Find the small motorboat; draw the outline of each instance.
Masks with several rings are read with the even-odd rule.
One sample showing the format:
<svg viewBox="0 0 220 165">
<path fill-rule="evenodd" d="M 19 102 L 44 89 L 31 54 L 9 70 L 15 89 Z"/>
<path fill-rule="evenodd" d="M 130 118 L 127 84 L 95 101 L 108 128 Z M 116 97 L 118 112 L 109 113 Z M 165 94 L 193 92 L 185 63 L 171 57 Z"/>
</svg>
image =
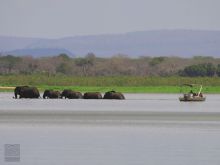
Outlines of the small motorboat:
<svg viewBox="0 0 220 165">
<path fill-rule="evenodd" d="M 183 86 L 186 86 L 191 87 L 191 88 L 190 92 L 183 94 L 183 96 L 181 97 L 179 97 L 179 101 L 205 101 L 206 99 L 202 93 L 202 85 L 194 84 L 183 84 Z M 199 91 L 197 93 L 193 92 L 193 90 L 191 89 L 196 86 L 200 86 Z"/>
</svg>

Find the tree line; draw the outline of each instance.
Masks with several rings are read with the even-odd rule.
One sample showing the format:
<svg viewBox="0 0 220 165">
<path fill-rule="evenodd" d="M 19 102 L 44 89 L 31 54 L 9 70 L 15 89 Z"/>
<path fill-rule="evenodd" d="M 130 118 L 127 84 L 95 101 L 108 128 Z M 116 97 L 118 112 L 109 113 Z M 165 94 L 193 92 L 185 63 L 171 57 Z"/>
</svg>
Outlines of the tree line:
<svg viewBox="0 0 220 165">
<path fill-rule="evenodd" d="M 75 76 L 165 76 L 181 76 L 198 77 L 196 76 L 204 77 L 206 76 L 211 77 L 216 76 L 220 76 L 220 58 L 208 57 L 204 57 L 198 56 L 191 58 L 169 57 L 150 57 L 144 56 L 137 58 L 130 58 L 124 55 L 119 55 L 108 58 L 101 58 L 92 53 L 88 53 L 85 57 L 76 57 L 72 58 L 65 54 L 61 54 L 56 56 L 50 57 L 45 57 L 35 58 L 31 56 L 14 56 L 12 55 L 0 56 L 0 75 L 13 74 L 23 74 L 27 75 L 32 74 L 38 74 L 55 75 L 59 74 Z"/>
<path fill-rule="evenodd" d="M 220 77 L 220 64 L 219 64 L 216 66 L 211 63 L 202 63 L 204 64 L 191 65 L 184 68 L 184 69 L 179 71 L 179 75 L 181 76 L 198 77 L 212 77 L 216 75 Z"/>
</svg>

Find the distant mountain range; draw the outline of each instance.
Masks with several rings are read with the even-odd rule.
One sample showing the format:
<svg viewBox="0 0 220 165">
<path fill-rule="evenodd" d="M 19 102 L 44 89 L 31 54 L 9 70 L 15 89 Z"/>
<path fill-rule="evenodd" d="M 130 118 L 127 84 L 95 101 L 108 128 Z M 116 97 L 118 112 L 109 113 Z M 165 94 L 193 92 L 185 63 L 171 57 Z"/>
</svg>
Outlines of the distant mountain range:
<svg viewBox="0 0 220 165">
<path fill-rule="evenodd" d="M 67 38 L 54 39 L 34 38 L 14 37 L 0 36 L 0 53 L 3 54 L 22 55 L 45 56 L 57 55 L 61 53 L 65 53 L 71 56 L 85 56 L 87 53 L 92 52 L 98 56 L 103 57 L 107 57 L 119 54 L 127 55 L 132 57 L 145 56 L 179 56 L 183 57 L 200 56 L 211 56 L 220 57 L 220 31 L 189 30 L 156 30 L 154 31 L 147 31 L 133 32 L 121 34 L 95 35 L 85 36 L 65 37 Z"/>
</svg>

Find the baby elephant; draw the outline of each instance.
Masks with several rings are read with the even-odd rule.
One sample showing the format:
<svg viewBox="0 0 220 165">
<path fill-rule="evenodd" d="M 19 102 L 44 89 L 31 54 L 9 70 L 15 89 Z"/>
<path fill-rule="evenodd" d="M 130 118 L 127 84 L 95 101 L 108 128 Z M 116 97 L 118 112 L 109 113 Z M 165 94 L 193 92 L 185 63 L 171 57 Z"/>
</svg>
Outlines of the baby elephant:
<svg viewBox="0 0 220 165">
<path fill-rule="evenodd" d="M 102 94 L 99 92 L 87 92 L 86 94 L 85 92 L 83 98 L 86 99 L 102 99 Z"/>
<path fill-rule="evenodd" d="M 61 98 L 60 97 L 61 93 L 58 91 L 49 90 L 45 90 L 43 96 L 44 99 L 48 98 L 53 99 Z"/>
<path fill-rule="evenodd" d="M 65 98 L 72 99 L 79 99 L 83 98 L 83 97 L 82 93 L 79 92 L 66 89 L 64 90 L 63 91 L 61 95 L 61 98 L 65 97 L 63 98 L 67 99 Z"/>
<path fill-rule="evenodd" d="M 108 91 L 110 92 L 106 92 L 103 98 L 104 99 L 125 99 L 124 95 L 122 93 L 113 91 Z"/>
</svg>

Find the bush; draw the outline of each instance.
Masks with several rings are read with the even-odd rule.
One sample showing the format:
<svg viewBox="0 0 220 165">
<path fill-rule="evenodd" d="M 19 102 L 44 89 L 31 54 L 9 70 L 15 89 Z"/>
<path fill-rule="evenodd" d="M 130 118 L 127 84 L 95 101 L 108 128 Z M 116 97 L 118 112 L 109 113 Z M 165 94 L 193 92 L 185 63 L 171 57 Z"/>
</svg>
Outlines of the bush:
<svg viewBox="0 0 220 165">
<path fill-rule="evenodd" d="M 209 76 L 207 77 L 212 77 L 214 76 L 216 72 L 216 68 L 213 64 L 209 63 L 207 64 L 203 64 L 193 65 L 185 67 L 183 71 L 179 71 L 179 75 L 182 76 L 198 77 L 198 76 L 202 77 Z"/>
</svg>

